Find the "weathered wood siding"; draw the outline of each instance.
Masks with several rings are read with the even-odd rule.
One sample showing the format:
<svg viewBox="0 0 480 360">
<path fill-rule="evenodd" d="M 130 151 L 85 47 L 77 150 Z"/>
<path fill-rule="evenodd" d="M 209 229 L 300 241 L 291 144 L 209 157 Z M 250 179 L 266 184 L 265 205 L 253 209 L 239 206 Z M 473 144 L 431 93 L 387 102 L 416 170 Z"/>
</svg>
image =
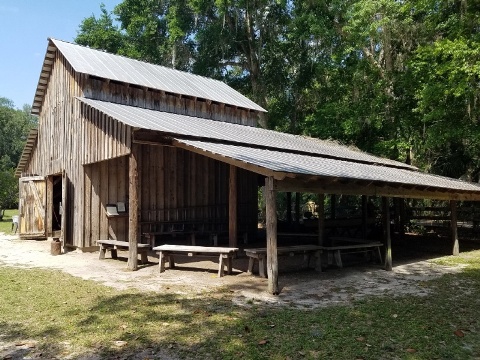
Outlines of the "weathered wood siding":
<svg viewBox="0 0 480 360">
<path fill-rule="evenodd" d="M 250 126 L 257 126 L 258 112 L 203 100 L 167 93 L 162 91 L 154 90 L 107 80 L 82 75 L 82 87 L 85 97 L 95 99 L 162 111 L 198 117 Z"/>
<path fill-rule="evenodd" d="M 83 245 L 83 214 L 80 210 L 83 206 L 83 182 L 84 178 L 81 155 L 85 150 L 82 144 L 82 125 L 78 118 L 75 114 L 79 113 L 79 102 L 74 98 L 82 95 L 82 91 L 78 83 L 79 77 L 58 51 L 53 60 L 51 73 L 44 98 L 43 106 L 39 115 L 38 136 L 37 144 L 33 151 L 29 162 L 24 172 L 31 174 L 36 174 L 44 176 L 55 174 L 60 174 L 65 170 L 68 181 L 67 189 L 69 204 L 67 210 L 65 241 L 70 245 L 79 246 Z"/>
<path fill-rule="evenodd" d="M 89 165 L 84 166 L 85 172 L 85 181 L 84 204 L 83 214 L 84 218 L 85 236 L 82 246 L 85 247 L 96 245 L 96 240 L 103 239 L 113 239 L 123 241 L 128 241 L 128 217 L 107 217 L 106 212 L 106 205 L 121 202 L 128 204 L 128 157 L 125 156 Z"/>
<path fill-rule="evenodd" d="M 172 222 L 207 221 L 225 225 L 225 231 L 228 230 L 228 189 L 229 165 L 185 150 L 172 147 L 142 145 L 141 150 L 140 178 L 141 186 L 141 222 L 167 221 Z M 258 198 L 257 175 L 239 168 L 237 173 L 239 230 L 253 232 L 257 225 L 257 206 Z"/>
<path fill-rule="evenodd" d="M 80 109 L 80 118 L 83 126 L 82 131 L 83 134 L 82 139 L 84 149 L 82 163 L 85 164 L 90 164 L 130 154 L 132 134 L 131 127 L 124 124 L 82 103 Z"/>
<path fill-rule="evenodd" d="M 132 129 L 81 104 L 75 97 L 85 97 L 147 108 L 251 126 L 256 126 L 258 116 L 257 112 L 202 100 L 124 84 L 76 73 L 61 54 L 57 51 L 53 60 L 52 68 L 39 117 L 38 141 L 23 172 L 44 176 L 65 173 L 68 180 L 67 184 L 68 202 L 65 237 L 67 244 L 82 248 L 96 245 L 95 240 L 109 238 L 125 240 L 128 232 L 127 220 L 121 218 L 107 219 L 104 209 L 107 203 L 128 202 L 128 155 L 131 147 Z M 191 208 L 195 218 L 205 217 L 226 218 L 228 187 L 228 165 L 183 150 L 167 147 L 142 145 L 140 164 L 141 198 L 141 221 L 158 221 L 163 219 L 160 210 Z M 255 174 L 239 171 L 239 225 L 247 220 L 252 229 L 256 224 L 256 219 L 257 191 Z"/>
</svg>

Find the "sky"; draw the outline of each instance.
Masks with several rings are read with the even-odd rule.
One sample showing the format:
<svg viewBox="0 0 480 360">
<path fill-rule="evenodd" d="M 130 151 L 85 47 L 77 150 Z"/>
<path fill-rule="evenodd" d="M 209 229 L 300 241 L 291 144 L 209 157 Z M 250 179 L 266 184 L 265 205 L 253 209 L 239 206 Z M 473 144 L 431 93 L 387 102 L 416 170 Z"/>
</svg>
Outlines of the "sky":
<svg viewBox="0 0 480 360">
<path fill-rule="evenodd" d="M 104 3 L 109 12 L 122 0 L 0 0 L 0 96 L 12 100 L 17 108 L 22 108 L 24 104 L 32 105 L 35 91 L 37 86 L 47 46 L 47 41 L 49 37 L 72 42 L 76 35 L 80 24 L 83 19 L 93 14 L 97 16 L 100 14 L 100 4 Z"/>
</svg>

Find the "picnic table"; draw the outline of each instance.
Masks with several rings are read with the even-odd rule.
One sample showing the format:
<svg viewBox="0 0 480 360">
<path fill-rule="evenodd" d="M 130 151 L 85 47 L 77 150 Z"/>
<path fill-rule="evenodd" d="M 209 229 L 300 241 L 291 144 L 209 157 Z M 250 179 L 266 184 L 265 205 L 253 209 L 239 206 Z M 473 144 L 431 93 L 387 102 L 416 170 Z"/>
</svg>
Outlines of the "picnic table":
<svg viewBox="0 0 480 360">
<path fill-rule="evenodd" d="M 97 240 L 97 242 L 100 246 L 100 252 L 99 259 L 105 259 L 105 255 L 107 250 L 109 250 L 113 259 L 117 259 L 117 250 L 129 250 L 130 245 L 128 241 L 108 240 Z M 148 263 L 148 252 L 150 249 L 150 244 L 145 244 L 137 243 L 137 251 L 141 256 L 142 265 Z"/>
<path fill-rule="evenodd" d="M 295 245 L 291 246 L 283 246 L 277 247 L 277 255 L 284 255 L 293 256 L 297 254 L 304 254 L 304 259 L 303 266 L 309 267 L 311 257 L 315 255 L 316 261 L 315 268 L 317 271 L 321 271 L 321 261 L 320 256 L 322 247 L 317 245 Z M 244 249 L 246 254 L 249 258 L 248 273 L 251 274 L 253 273 L 254 262 L 258 260 L 259 275 L 265 278 L 266 274 L 265 270 L 266 268 L 267 248 L 251 248 L 249 249 Z"/>
<path fill-rule="evenodd" d="M 332 263 L 332 255 L 335 259 L 336 265 L 341 268 L 343 265 L 341 255 L 345 253 L 360 253 L 362 252 L 376 254 L 380 263 L 382 263 L 382 257 L 380 248 L 384 245 L 378 241 L 364 239 L 343 237 L 331 237 L 330 240 L 332 245 L 322 247 L 322 250 L 326 251 L 328 255 L 328 264 Z"/>
<path fill-rule="evenodd" d="M 231 275 L 232 269 L 232 260 L 238 251 L 238 248 L 226 247 L 211 247 L 205 246 L 183 245 L 171 245 L 165 244 L 153 248 L 153 250 L 159 253 L 159 272 L 162 273 L 165 271 L 165 262 L 168 261 L 170 269 L 175 268 L 175 255 L 185 255 L 191 257 L 195 256 L 200 257 L 214 257 L 219 259 L 218 277 L 224 277 L 224 267 L 227 266 L 227 273 Z"/>
<path fill-rule="evenodd" d="M 343 268 L 342 254 L 363 252 L 370 253 L 376 253 L 381 264 L 382 258 L 380 248 L 384 246 L 381 242 L 361 239 L 345 238 L 336 237 L 331 239 L 332 245 L 303 245 L 283 246 L 277 247 L 277 255 L 284 255 L 293 256 L 297 254 L 303 254 L 304 258 L 303 267 L 309 267 L 311 257 L 315 256 L 315 271 L 322 272 L 322 262 L 321 253 L 327 253 L 327 263 L 332 264 L 334 258 L 337 267 Z M 244 250 L 248 258 L 249 256 L 248 273 L 252 275 L 255 261 L 258 261 L 259 275 L 266 278 L 266 268 L 267 248 L 252 248 Z"/>
</svg>

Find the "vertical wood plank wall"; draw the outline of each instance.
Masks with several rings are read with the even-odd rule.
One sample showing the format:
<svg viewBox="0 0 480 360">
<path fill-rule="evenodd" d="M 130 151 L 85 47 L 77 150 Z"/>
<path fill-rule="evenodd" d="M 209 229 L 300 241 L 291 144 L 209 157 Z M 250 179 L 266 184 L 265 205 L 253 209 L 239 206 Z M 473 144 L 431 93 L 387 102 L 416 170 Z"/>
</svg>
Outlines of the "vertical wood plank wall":
<svg viewBox="0 0 480 360">
<path fill-rule="evenodd" d="M 51 74 L 47 87 L 42 108 L 39 116 L 38 139 L 29 161 L 23 172 L 45 176 L 59 174 L 64 170 L 69 181 L 67 188 L 69 206 L 68 204 L 67 231 L 64 236 L 68 245 L 83 246 L 83 208 L 84 177 L 80 154 L 84 151 L 81 141 L 82 135 L 82 126 L 77 115 L 79 111 L 79 102 L 74 97 L 83 95 L 80 82 L 81 76 L 75 72 L 62 55 L 57 52 L 53 60 Z"/>
<path fill-rule="evenodd" d="M 131 146 L 131 128 L 83 105 L 75 97 L 85 97 L 216 120 L 256 127 L 258 112 L 163 92 L 96 78 L 77 73 L 57 50 L 54 57 L 50 76 L 39 116 L 38 141 L 23 172 L 45 176 L 65 172 L 68 179 L 68 213 L 66 238 L 67 244 L 82 248 L 96 245 L 95 240 L 102 238 L 115 238 L 125 241 L 128 228 L 126 220 L 107 218 L 104 210 L 105 204 L 120 201 L 128 202 L 128 166 L 125 155 L 129 154 Z M 141 167 L 141 221 L 161 220 L 158 209 L 199 207 L 198 211 L 214 211 L 210 215 L 219 218 L 227 215 L 218 205 L 227 205 L 228 179 L 228 165 L 176 148 L 143 145 Z M 251 218 L 252 213 L 256 214 L 257 198 L 256 174 L 238 170 L 239 182 L 239 225 L 256 227 L 256 217 Z"/>
<path fill-rule="evenodd" d="M 161 91 L 144 88 L 132 85 L 128 86 L 118 82 L 94 78 L 93 77 L 87 78 L 83 76 L 85 78 L 83 89 L 85 97 L 151 109 L 198 117 L 250 126 L 257 126 L 258 113 L 254 111 L 243 109 L 221 104 L 204 101 L 203 99 L 194 99 L 186 97 L 181 97 Z"/>
<path fill-rule="evenodd" d="M 141 193 L 141 212 L 140 217 L 142 222 L 208 220 L 222 222 L 226 226 L 228 222 L 228 189 L 229 165 L 185 150 L 172 147 L 143 145 L 141 149 L 142 164 L 140 169 Z M 238 208 L 239 228 L 243 231 L 253 232 L 257 226 L 257 219 L 256 215 L 258 198 L 257 175 L 246 170 L 238 169 Z"/>
</svg>

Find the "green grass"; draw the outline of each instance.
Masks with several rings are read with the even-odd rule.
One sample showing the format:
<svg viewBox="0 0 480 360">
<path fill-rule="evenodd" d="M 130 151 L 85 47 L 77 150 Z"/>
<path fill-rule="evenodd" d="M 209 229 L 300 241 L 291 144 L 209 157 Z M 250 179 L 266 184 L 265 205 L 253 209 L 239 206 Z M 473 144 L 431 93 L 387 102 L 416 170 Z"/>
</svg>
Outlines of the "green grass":
<svg viewBox="0 0 480 360">
<path fill-rule="evenodd" d="M 422 284 L 432 291 L 431 295 L 422 297 L 404 296 L 397 298 L 378 296 L 346 306 L 338 306 L 320 309 L 303 310 L 254 306 L 244 308 L 232 304 L 230 291 L 206 293 L 200 298 L 189 298 L 177 295 L 114 290 L 90 281 L 81 280 L 57 271 L 18 269 L 0 266 L 0 340 L 16 342 L 31 339 L 39 342 L 35 350 L 45 358 L 66 357 L 72 351 L 79 353 L 92 351 L 107 359 L 126 358 L 147 347 L 154 353 L 165 348 L 181 358 L 234 359 L 472 359 L 480 357 L 480 250 L 455 257 L 455 263 L 466 264 L 461 274 L 451 274 Z M 125 347 L 118 349 L 112 344 L 118 340 L 128 342 Z M 70 350 L 66 350 L 63 342 L 70 343 Z"/>
<path fill-rule="evenodd" d="M 18 210 L 16 209 L 13 209 L 9 210 L 5 210 L 5 213 L 2 220 L 0 222 L 0 233 L 4 233 L 9 234 L 11 233 L 12 217 L 14 215 L 18 215 Z"/>
</svg>

